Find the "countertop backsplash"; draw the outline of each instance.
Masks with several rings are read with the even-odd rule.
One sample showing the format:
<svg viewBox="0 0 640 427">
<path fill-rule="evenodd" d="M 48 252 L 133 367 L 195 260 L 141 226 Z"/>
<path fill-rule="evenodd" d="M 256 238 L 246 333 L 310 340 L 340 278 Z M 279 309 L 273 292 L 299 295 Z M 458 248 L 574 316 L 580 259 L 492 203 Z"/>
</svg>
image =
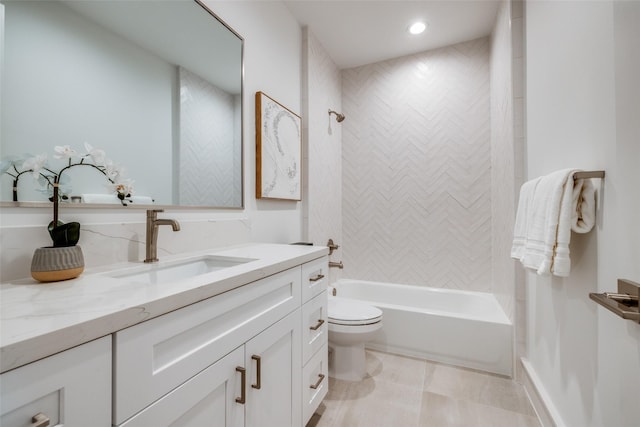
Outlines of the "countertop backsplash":
<svg viewBox="0 0 640 427">
<path fill-rule="evenodd" d="M 122 262 L 143 260 L 145 256 L 145 222 L 136 222 L 82 225 L 79 244 L 82 248 L 86 268 L 94 267 Z M 160 259 L 165 256 L 213 248 L 222 247 L 250 242 L 251 236 L 251 225 L 249 220 L 234 220 L 188 221 L 180 221 L 181 228 L 180 232 L 172 232 L 169 227 L 160 227 L 158 239 L 158 255 Z M 0 228 L 0 282 L 29 277 L 32 257 L 36 248 L 52 245 L 45 225 L 41 226 L 5 227 Z M 170 213 L 165 213 L 164 216 L 171 217 Z"/>
</svg>

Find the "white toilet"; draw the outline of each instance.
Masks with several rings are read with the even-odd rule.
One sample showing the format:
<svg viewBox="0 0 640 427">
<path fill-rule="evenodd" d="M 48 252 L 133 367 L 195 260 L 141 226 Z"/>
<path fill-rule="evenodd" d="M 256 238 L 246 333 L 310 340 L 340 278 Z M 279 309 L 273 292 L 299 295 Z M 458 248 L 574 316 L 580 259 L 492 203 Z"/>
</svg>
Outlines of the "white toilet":
<svg viewBox="0 0 640 427">
<path fill-rule="evenodd" d="M 334 378 L 351 381 L 361 381 L 366 375 L 365 348 L 364 343 L 371 339 L 375 333 L 382 327 L 382 311 L 376 307 L 352 299 L 330 296 L 328 304 L 328 340 L 331 353 L 329 367 L 329 375 Z"/>
</svg>

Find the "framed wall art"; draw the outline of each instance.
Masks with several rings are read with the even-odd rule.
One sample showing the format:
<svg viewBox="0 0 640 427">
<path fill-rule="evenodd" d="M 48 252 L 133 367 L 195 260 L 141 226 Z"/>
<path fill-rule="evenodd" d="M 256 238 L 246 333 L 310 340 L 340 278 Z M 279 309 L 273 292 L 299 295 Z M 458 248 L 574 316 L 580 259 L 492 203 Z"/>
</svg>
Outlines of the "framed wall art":
<svg viewBox="0 0 640 427">
<path fill-rule="evenodd" d="M 256 199 L 301 200 L 301 153 L 302 135 L 301 118 L 296 114 L 262 92 L 256 92 Z"/>
</svg>

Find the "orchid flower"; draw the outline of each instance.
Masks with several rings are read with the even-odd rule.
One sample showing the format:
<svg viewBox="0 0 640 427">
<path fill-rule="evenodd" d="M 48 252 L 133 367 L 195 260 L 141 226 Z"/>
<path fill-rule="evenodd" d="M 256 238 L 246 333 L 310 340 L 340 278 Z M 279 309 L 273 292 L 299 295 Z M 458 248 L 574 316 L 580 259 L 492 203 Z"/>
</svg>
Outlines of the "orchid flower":
<svg viewBox="0 0 640 427">
<path fill-rule="evenodd" d="M 105 166 L 106 156 L 105 151 L 101 149 L 95 148 L 91 145 L 85 141 L 84 146 L 87 154 L 97 166 Z"/>
<path fill-rule="evenodd" d="M 32 175 L 34 179 L 38 179 L 40 175 L 41 170 L 44 168 L 47 161 L 47 157 L 46 152 L 27 159 L 23 162 L 22 169 L 25 170 L 31 170 Z"/>
<path fill-rule="evenodd" d="M 13 160 L 6 158 L 8 159 L 2 159 L 0 162 L 0 175 L 4 174 L 6 172 L 12 167 L 14 163 Z"/>
<path fill-rule="evenodd" d="M 65 146 L 56 146 L 55 145 L 54 150 L 56 154 L 54 154 L 54 158 L 59 159 L 70 159 L 78 155 L 77 152 L 68 145 L 63 145 Z"/>
<path fill-rule="evenodd" d="M 122 170 L 122 168 L 118 165 L 114 164 L 110 159 L 106 159 L 105 162 L 104 166 L 105 170 L 105 174 L 110 180 L 115 181 L 119 181 L 119 178 L 123 175 Z"/>
<path fill-rule="evenodd" d="M 133 192 L 133 185 L 134 181 L 130 179 L 126 179 L 126 180 L 110 185 L 112 191 L 115 191 L 119 196 L 126 197 L 130 196 Z"/>
</svg>

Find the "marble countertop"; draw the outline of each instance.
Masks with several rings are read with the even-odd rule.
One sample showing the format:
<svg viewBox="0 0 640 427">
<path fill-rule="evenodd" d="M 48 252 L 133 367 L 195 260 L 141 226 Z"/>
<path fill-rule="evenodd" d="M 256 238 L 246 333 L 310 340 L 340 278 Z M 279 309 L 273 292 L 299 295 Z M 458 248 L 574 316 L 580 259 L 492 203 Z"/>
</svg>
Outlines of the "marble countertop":
<svg viewBox="0 0 640 427">
<path fill-rule="evenodd" d="M 248 244 L 219 250 L 203 251 L 162 258 L 160 265 L 207 255 L 255 259 L 253 261 L 170 283 L 154 284 L 135 283 L 124 278 L 114 278 L 106 275 L 114 270 L 145 265 L 141 262 L 130 262 L 87 270 L 78 278 L 66 281 L 51 283 L 40 283 L 32 279 L 22 279 L 0 284 L 0 372 L 4 372 L 180 308 L 255 281 L 328 254 L 328 247 L 275 244 Z"/>
</svg>

